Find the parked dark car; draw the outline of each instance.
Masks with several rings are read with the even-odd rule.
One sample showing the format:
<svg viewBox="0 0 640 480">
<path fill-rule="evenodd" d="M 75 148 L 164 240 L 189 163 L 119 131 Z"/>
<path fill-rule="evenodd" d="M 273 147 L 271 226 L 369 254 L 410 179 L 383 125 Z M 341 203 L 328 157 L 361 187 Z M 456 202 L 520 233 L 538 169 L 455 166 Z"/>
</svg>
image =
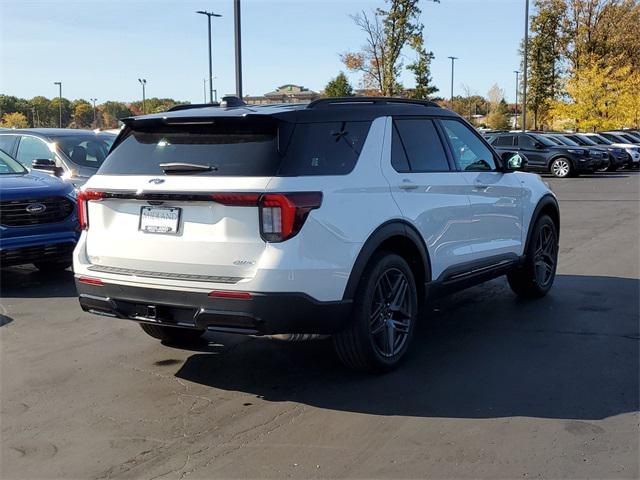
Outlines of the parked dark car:
<svg viewBox="0 0 640 480">
<path fill-rule="evenodd" d="M 588 136 L 580 133 L 570 133 L 562 135 L 582 146 L 589 148 L 599 148 L 607 151 L 609 156 L 609 164 L 606 171 L 615 171 L 619 168 L 630 165 L 632 160 L 630 155 L 622 147 L 616 147 L 611 144 L 599 144 Z"/>
<path fill-rule="evenodd" d="M 114 134 L 89 130 L 49 128 L 35 128 L 31 129 L 16 129 L 0 131 L 0 148 L 27 167 L 42 171 L 57 176 L 78 186 L 82 185 L 89 177 L 95 174 L 107 155 L 116 137 Z"/>
<path fill-rule="evenodd" d="M 624 132 L 616 131 L 609 131 L 605 132 L 599 132 L 600 135 L 606 138 L 615 143 L 626 143 L 635 145 L 640 146 L 640 141 L 634 136 Z"/>
<path fill-rule="evenodd" d="M 521 133 L 510 132 L 496 135 L 490 143 L 500 152 L 509 151 L 517 151 L 523 153 L 528 160 L 526 169 L 531 170 L 549 172 L 560 178 L 577 175 L 581 173 L 591 173 L 608 164 L 608 160 L 602 156 L 600 152 L 594 157 L 588 148 L 559 145 L 541 134 L 529 132 Z"/>
<path fill-rule="evenodd" d="M 79 226 L 76 214 L 76 201 L 75 190 L 72 184 L 45 173 L 33 170 L 29 171 L 21 164 L 0 149 L 0 263 L 1 267 L 32 263 L 39 269 L 45 271 L 55 271 L 67 269 L 72 263 L 72 253 L 79 236 Z"/>
</svg>

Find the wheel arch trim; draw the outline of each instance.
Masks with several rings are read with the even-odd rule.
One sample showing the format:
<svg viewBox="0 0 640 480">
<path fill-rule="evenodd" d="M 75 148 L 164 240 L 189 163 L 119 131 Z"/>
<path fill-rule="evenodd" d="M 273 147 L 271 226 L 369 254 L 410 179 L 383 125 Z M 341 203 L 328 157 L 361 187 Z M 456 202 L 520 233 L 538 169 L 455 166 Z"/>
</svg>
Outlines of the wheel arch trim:
<svg viewBox="0 0 640 480">
<path fill-rule="evenodd" d="M 557 218 L 553 219 L 556 226 L 558 241 L 560 237 L 560 213 L 558 201 L 554 195 L 550 193 L 547 193 L 541 197 L 536 206 L 531 216 L 530 222 L 527 231 L 527 236 L 523 252 L 525 255 L 528 250 L 534 224 L 545 210 L 552 208 Z"/>
<path fill-rule="evenodd" d="M 380 248 L 384 242 L 394 237 L 402 237 L 408 240 L 415 246 L 421 257 L 421 267 L 424 273 L 425 284 L 431 281 L 431 264 L 429 254 L 425 243 L 421 236 L 413 225 L 404 220 L 397 219 L 388 221 L 378 227 L 368 238 L 364 243 L 357 256 L 348 279 L 343 296 L 343 300 L 349 300 L 354 298 L 358 285 L 366 267 L 374 253 Z"/>
</svg>

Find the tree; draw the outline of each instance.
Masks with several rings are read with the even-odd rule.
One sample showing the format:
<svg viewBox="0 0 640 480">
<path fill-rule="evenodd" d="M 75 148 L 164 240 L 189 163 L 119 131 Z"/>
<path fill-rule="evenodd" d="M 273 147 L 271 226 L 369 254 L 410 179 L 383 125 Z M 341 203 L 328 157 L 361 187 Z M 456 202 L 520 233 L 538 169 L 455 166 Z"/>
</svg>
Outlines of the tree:
<svg viewBox="0 0 640 480">
<path fill-rule="evenodd" d="M 86 100 L 80 99 L 72 102 L 73 116 L 73 121 L 71 125 L 75 128 L 89 128 L 93 126 L 94 116 L 93 108 L 91 104 Z"/>
<path fill-rule="evenodd" d="M 493 129 L 500 130 L 509 128 L 508 107 L 504 99 L 504 90 L 500 88 L 497 84 L 494 84 L 489 91 L 487 95 L 490 106 L 490 110 L 487 119 L 487 125 Z"/>
<path fill-rule="evenodd" d="M 346 76 L 343 72 L 339 72 L 339 74 L 328 82 L 324 90 L 324 95 L 328 97 L 344 97 L 353 95 L 353 90 Z"/>
<path fill-rule="evenodd" d="M 341 55 L 341 59 L 347 68 L 352 71 L 360 71 L 363 75 L 363 87 L 378 90 L 381 95 L 392 96 L 402 91 L 402 86 L 399 82 L 399 76 L 402 69 L 401 55 L 403 50 L 417 35 L 421 34 L 423 27 L 419 19 L 421 11 L 418 5 L 420 0 L 385 0 L 389 6 L 388 10 L 379 8 L 369 15 L 364 11 L 352 17 L 357 26 L 365 33 L 367 43 L 357 52 L 347 52 Z"/>
<path fill-rule="evenodd" d="M 534 5 L 536 12 L 531 19 L 531 36 L 529 42 L 528 53 L 529 77 L 528 88 L 527 107 L 533 114 L 533 125 L 536 130 L 541 123 L 546 122 L 551 104 L 559 96 L 562 55 L 564 50 L 563 24 L 567 8 L 564 0 L 535 0 Z"/>
<path fill-rule="evenodd" d="M 25 115 L 19 112 L 4 113 L 0 122 L 0 127 L 9 128 L 27 128 L 29 125 L 27 118 Z"/>
<path fill-rule="evenodd" d="M 99 106 L 98 109 L 102 118 L 102 125 L 106 128 L 117 128 L 119 119 L 131 116 L 132 112 L 127 105 L 121 102 L 111 101 L 107 101 Z"/>
<path fill-rule="evenodd" d="M 425 50 L 422 32 L 419 35 L 415 35 L 412 42 L 412 46 L 417 54 L 417 59 L 411 64 L 406 67 L 413 72 L 416 84 L 415 88 L 410 96 L 416 99 L 428 99 L 439 90 L 433 85 L 430 68 L 430 64 L 434 57 L 433 52 Z"/>
</svg>

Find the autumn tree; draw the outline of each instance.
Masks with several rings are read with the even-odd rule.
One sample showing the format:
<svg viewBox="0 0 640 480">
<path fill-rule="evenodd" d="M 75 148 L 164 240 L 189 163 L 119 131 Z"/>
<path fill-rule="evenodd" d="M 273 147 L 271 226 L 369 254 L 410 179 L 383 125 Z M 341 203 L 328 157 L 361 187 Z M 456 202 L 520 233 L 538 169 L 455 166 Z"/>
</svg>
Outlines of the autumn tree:
<svg viewBox="0 0 640 480">
<path fill-rule="evenodd" d="M 501 130 L 509 128 L 508 107 L 504 99 L 504 90 L 500 88 L 497 84 L 494 84 L 489 91 L 487 95 L 488 101 L 490 105 L 490 110 L 487 119 L 487 125 L 491 128 L 497 130 Z"/>
<path fill-rule="evenodd" d="M 343 72 L 339 72 L 339 73 L 336 77 L 331 79 L 327 84 L 324 90 L 324 95 L 328 97 L 344 97 L 353 95 L 353 89 L 349 82 L 347 77 Z"/>
<path fill-rule="evenodd" d="M 352 17 L 356 25 L 365 33 L 366 43 L 358 52 L 347 52 L 341 55 L 341 60 L 349 70 L 363 73 L 363 84 L 365 88 L 375 89 L 385 96 L 392 96 L 402 92 L 402 86 L 398 80 L 403 67 L 403 62 L 401 56 L 404 48 L 414 41 L 417 35 L 421 35 L 423 27 L 420 21 L 421 10 L 419 6 L 419 0 L 386 0 L 387 8 L 379 8 L 369 15 L 364 11 Z"/>
<path fill-rule="evenodd" d="M 27 118 L 23 113 L 17 112 L 12 112 L 3 114 L 0 123 L 0 127 L 9 128 L 27 128 L 29 125 Z"/>
<path fill-rule="evenodd" d="M 72 102 L 73 116 L 73 121 L 71 125 L 75 128 L 89 128 L 93 126 L 94 116 L 93 107 L 88 101 L 81 99 Z"/>
</svg>

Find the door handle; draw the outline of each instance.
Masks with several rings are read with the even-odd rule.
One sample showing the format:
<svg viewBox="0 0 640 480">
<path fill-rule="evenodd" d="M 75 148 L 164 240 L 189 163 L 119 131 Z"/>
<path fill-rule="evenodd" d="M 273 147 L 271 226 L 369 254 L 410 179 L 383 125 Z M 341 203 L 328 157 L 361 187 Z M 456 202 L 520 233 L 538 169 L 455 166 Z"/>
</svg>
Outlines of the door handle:
<svg viewBox="0 0 640 480">
<path fill-rule="evenodd" d="M 478 191 L 483 192 L 487 191 L 490 187 L 491 186 L 487 185 L 477 182 L 475 182 L 474 185 L 474 191 Z"/>
<path fill-rule="evenodd" d="M 407 190 L 413 190 L 418 188 L 418 185 L 414 183 L 407 179 L 403 179 L 401 184 L 399 186 L 400 189 Z"/>
</svg>

